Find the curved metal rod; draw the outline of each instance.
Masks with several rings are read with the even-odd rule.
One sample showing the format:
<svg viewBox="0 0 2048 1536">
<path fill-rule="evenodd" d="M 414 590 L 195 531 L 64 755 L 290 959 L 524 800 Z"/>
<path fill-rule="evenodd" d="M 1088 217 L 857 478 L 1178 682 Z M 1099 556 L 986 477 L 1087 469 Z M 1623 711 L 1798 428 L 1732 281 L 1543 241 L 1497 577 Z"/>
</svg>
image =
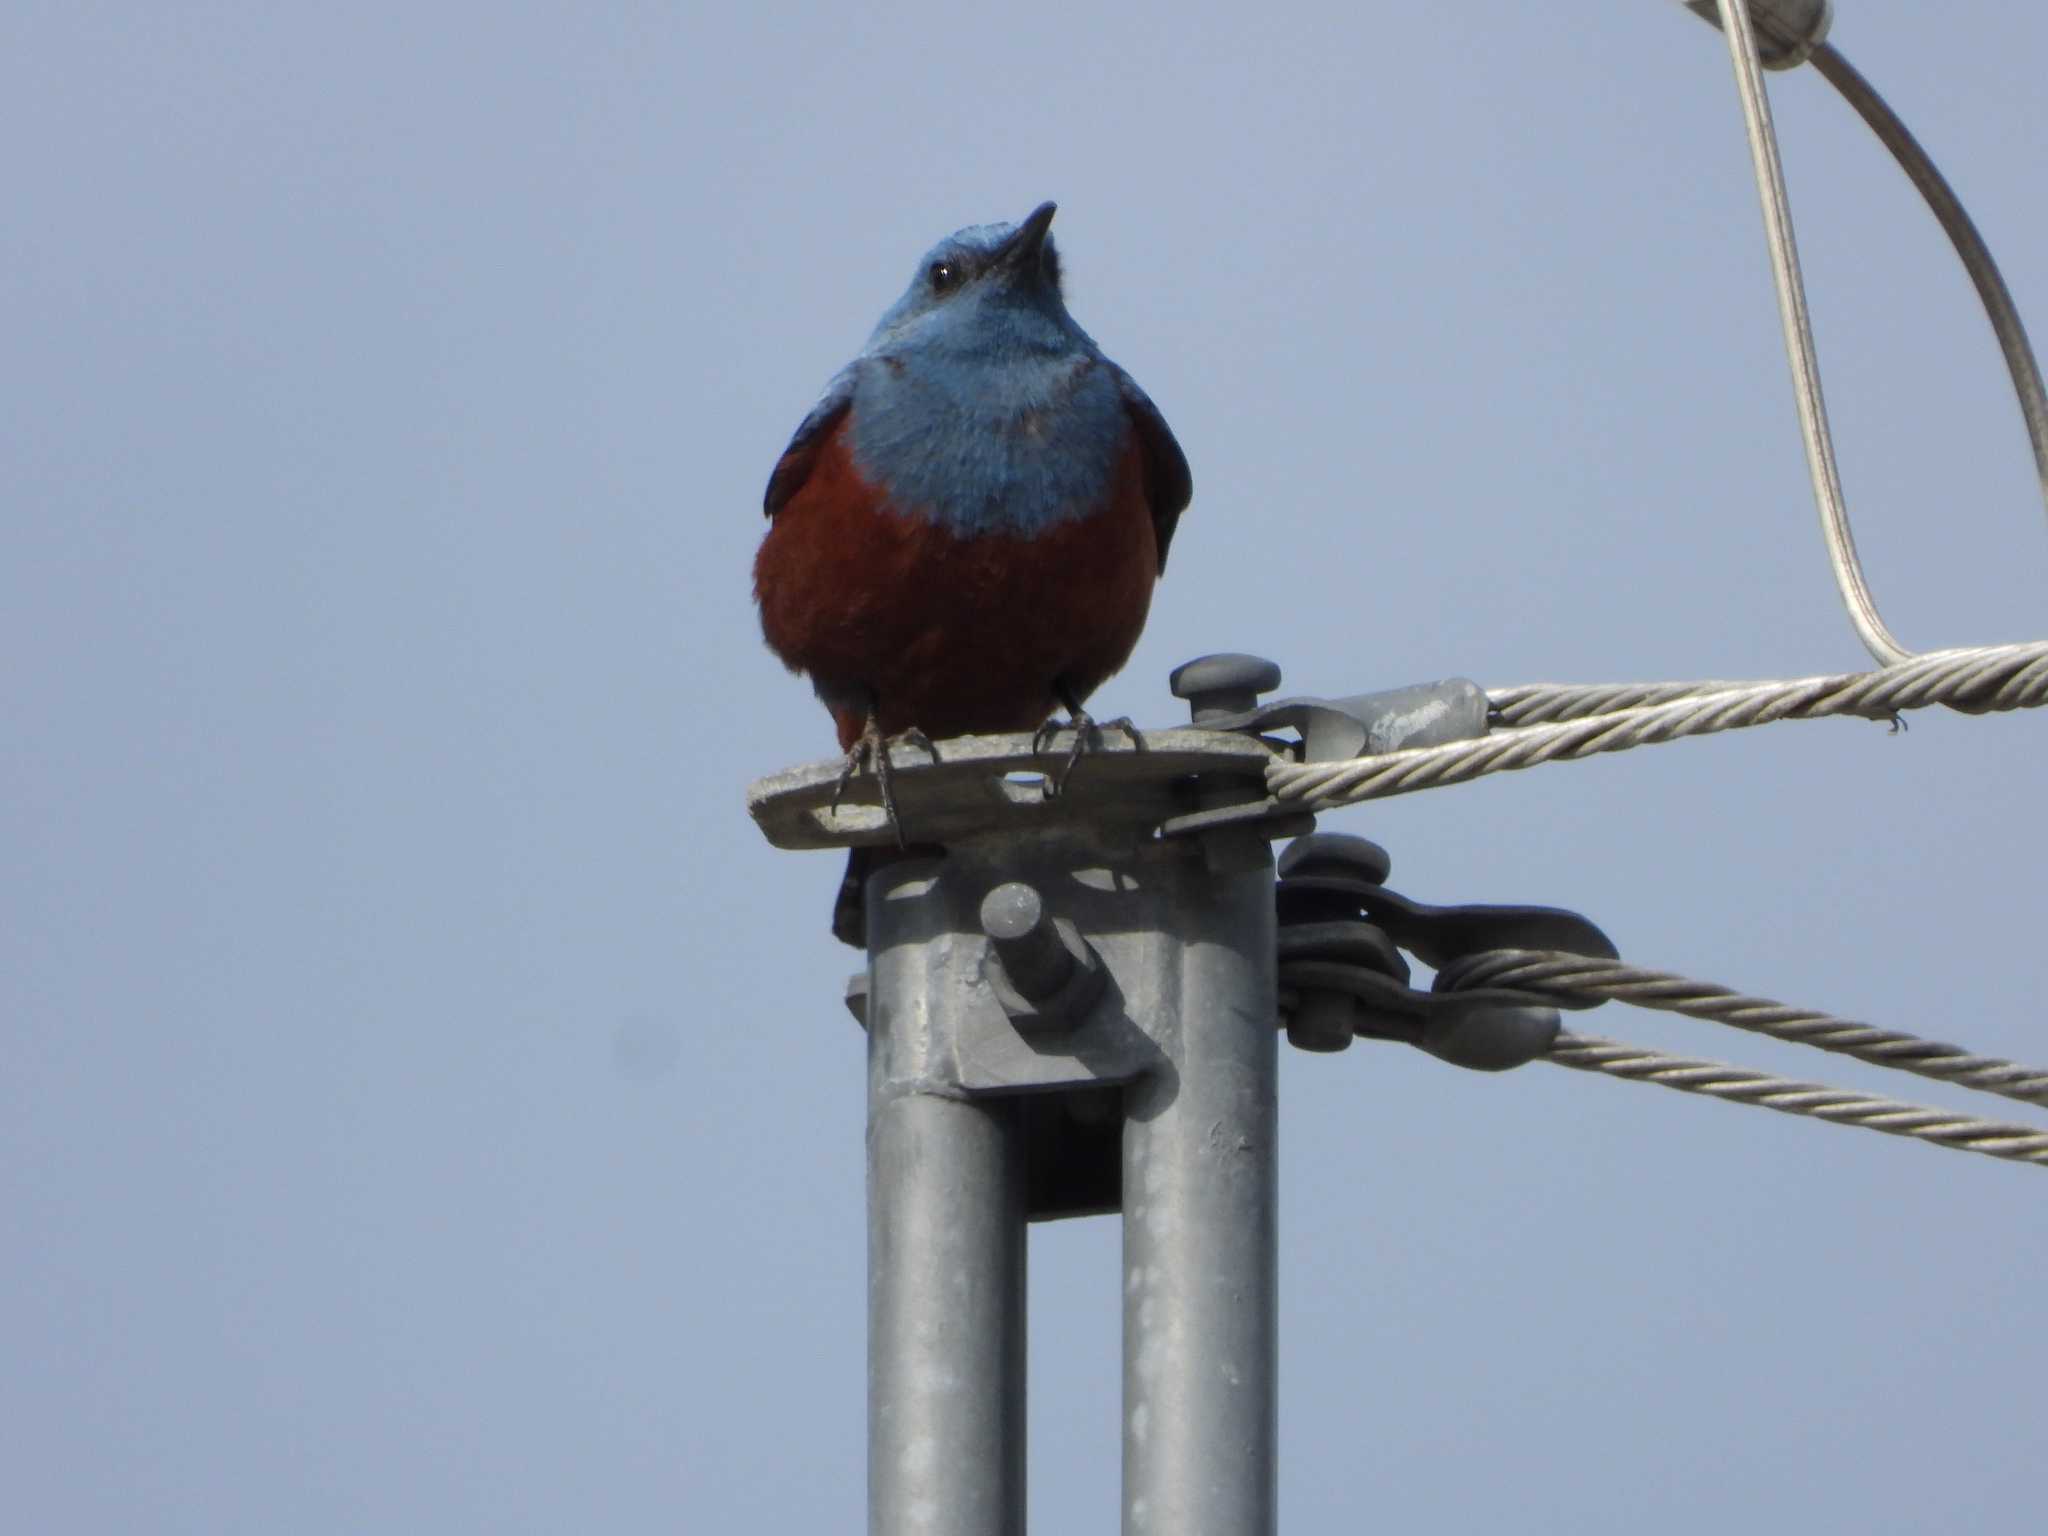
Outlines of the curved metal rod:
<svg viewBox="0 0 2048 1536">
<path fill-rule="evenodd" d="M 1790 208 L 1761 74 L 1757 44 L 1746 0 L 1716 0 L 1735 74 L 1761 200 L 1786 346 L 1792 367 L 1800 424 L 1824 536 L 1837 584 L 1861 641 L 1879 663 L 1889 666 L 1912 658 L 1884 625 L 1866 583 L 1854 543 L 1827 422 L 1816 354 L 1792 230 Z"/>
<path fill-rule="evenodd" d="M 1887 148 L 1922 195 L 1954 247 L 1980 297 L 2011 375 L 2030 442 L 2044 499 L 2048 503 L 2048 393 L 2028 337 L 2013 300 L 1990 251 L 1953 190 L 1909 130 L 1867 80 L 1831 44 L 1823 43 L 1810 54 L 1809 63 L 1840 92 Z"/>
</svg>

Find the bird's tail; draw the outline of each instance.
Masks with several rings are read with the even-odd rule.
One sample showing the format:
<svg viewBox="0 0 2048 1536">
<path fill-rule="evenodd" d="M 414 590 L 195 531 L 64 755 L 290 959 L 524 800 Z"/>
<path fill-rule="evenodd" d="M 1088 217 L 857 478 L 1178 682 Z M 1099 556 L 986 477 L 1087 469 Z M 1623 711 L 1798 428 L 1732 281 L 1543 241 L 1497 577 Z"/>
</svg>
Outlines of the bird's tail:
<svg viewBox="0 0 2048 1536">
<path fill-rule="evenodd" d="M 834 936 L 852 947 L 863 949 L 867 947 L 865 915 L 865 889 L 868 879 L 877 872 L 903 859 L 942 857 L 944 849 L 936 845 L 912 844 L 905 849 L 888 845 L 853 847 L 849 852 L 846 868 L 834 902 L 831 927 Z"/>
<path fill-rule="evenodd" d="M 846 944 L 863 950 L 866 946 L 864 892 L 867 877 L 877 866 L 876 855 L 890 850 L 871 847 L 850 848 L 844 874 L 834 902 L 831 925 L 833 935 Z"/>
</svg>

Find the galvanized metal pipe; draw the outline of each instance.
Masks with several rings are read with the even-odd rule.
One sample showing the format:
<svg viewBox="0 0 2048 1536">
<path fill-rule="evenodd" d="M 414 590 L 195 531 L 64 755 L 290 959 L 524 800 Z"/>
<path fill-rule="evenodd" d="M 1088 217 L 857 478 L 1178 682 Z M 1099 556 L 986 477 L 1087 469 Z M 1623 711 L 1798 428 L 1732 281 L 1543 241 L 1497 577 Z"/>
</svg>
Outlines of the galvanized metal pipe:
<svg viewBox="0 0 2048 1536">
<path fill-rule="evenodd" d="M 899 1088 L 880 1071 L 872 1074 L 868 1142 L 869 1272 L 869 1530 L 876 1536 L 1023 1536 L 1025 1529 L 1026 1226 L 1018 1106 L 1014 1099 L 970 1100 Z M 915 1014 L 879 1010 L 870 1052 L 886 1058 L 892 1044 L 883 1031 Z"/>
<path fill-rule="evenodd" d="M 1124 1244 L 1124 1536 L 1270 1536 L 1275 1529 L 1277 1356 L 1275 936 L 1272 863 L 1262 841 L 1214 837 L 1206 867 L 1198 857 L 1176 884 L 1171 945 L 1162 955 L 1159 1005 L 1147 1021 L 1167 1063 L 1127 1087 L 1123 1158 Z"/>
<path fill-rule="evenodd" d="M 943 858 L 894 861 L 869 881 L 870 1532 L 1021 1536 L 1024 1526 L 1024 1235 L 1031 1216 L 1086 1209 L 1106 1191 L 1125 1211 L 1124 1530 L 1132 1536 L 1270 1536 L 1275 1527 L 1275 1157 L 1277 1040 L 1273 858 L 1262 833 L 1239 828 L 1165 839 L 1078 827 L 1028 839 L 1002 835 L 959 840 Z M 1056 1115 L 1026 1113 L 1080 1095 L 1099 1110 L 1109 1089 L 1121 1090 L 1122 1137 L 1098 1139 L 1099 1170 L 1063 1165 Z M 1065 953 L 1059 982 L 1029 936 L 1049 933 Z"/>
</svg>

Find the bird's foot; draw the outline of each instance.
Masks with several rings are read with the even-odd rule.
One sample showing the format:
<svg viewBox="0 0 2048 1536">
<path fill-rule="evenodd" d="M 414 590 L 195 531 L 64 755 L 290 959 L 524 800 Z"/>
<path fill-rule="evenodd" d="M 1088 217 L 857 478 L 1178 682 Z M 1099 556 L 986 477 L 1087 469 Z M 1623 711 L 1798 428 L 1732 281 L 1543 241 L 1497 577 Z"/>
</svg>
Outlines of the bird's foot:
<svg viewBox="0 0 2048 1536">
<path fill-rule="evenodd" d="M 935 764 L 940 760 L 935 746 L 922 730 L 912 727 L 889 737 L 883 736 L 876 713 L 870 709 L 861 734 L 846 754 L 830 803 L 830 809 L 835 815 L 847 786 L 863 764 L 872 763 L 879 785 L 880 798 L 887 822 L 895 836 L 899 850 L 908 846 L 894 794 L 891 749 L 898 744 L 911 745 L 927 753 Z"/>
<path fill-rule="evenodd" d="M 1046 778 L 1044 793 L 1046 799 L 1056 799 L 1064 790 L 1067 780 L 1084 751 L 1099 747 L 1104 730 L 1122 731 L 1134 748 L 1143 749 L 1143 741 L 1133 721 L 1126 715 L 1103 721 L 1096 721 L 1067 690 L 1061 687 L 1058 691 L 1059 702 L 1068 710 L 1069 719 L 1065 723 L 1049 719 L 1035 731 L 1032 740 L 1033 752 L 1041 752 L 1048 748 L 1061 730 L 1071 729 L 1074 734 L 1073 743 L 1065 761 L 1057 771 Z"/>
</svg>

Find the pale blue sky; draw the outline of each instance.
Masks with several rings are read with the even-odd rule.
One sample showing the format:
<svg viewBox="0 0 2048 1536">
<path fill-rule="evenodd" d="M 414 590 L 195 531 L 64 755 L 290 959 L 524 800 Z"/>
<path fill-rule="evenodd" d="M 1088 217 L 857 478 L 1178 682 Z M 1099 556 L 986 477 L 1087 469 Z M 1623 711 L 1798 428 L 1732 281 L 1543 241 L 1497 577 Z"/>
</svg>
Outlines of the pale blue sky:
<svg viewBox="0 0 2048 1536">
<path fill-rule="evenodd" d="M 1864 664 L 1829 583 L 1807 491 L 1732 83 L 1719 37 L 1673 4 L 1304 7 L 1264 22 L 1173 7 L 125 6 L 12 1 L 0 14 L 0 1109 L 0 1471 L 14 1528 L 42 1533 L 855 1531 L 863 1482 L 862 1042 L 837 1000 L 853 958 L 824 932 L 835 859 L 770 851 L 743 816 L 745 782 L 830 750 L 826 716 L 760 647 L 747 582 L 763 481 L 790 430 L 938 234 L 1056 199 L 1075 315 L 1161 404 L 1197 485 L 1144 644 L 1099 702 L 1148 724 L 1178 719 L 1166 670 L 1206 650 L 1270 654 L 1296 690 L 1339 694 L 1464 672 L 1484 682 L 1802 675 Z M 1540 1067 L 1483 1079 L 1390 1046 L 1283 1060 L 1283 1517 L 1288 1531 L 1928 1530 L 2025 1519 L 2043 1466 L 2043 1173 Z M 1391 848 L 1398 887 L 1430 901 L 1535 900 L 1584 909 L 1637 961 L 2043 1061 L 2041 718 L 1925 714 L 1903 736 L 1854 722 L 1803 723 L 1508 776 L 1325 818 Z M 1846 484 L 1876 593 L 1905 643 L 1923 648 L 2048 634 L 2048 529 L 1999 359 L 1954 259 L 1890 160 L 1815 75 L 1773 78 Z M 2048 328 L 2048 19 L 2027 6 L 1843 0 L 1835 38 L 1922 134 L 1998 252 L 2023 313 Z M 1116 1518 L 1116 1230 L 1099 1220 L 1034 1235 L 1032 1472 L 1037 1530 L 1105 1530 Z M 1966 1095 L 1612 1007 L 1583 1027 L 1942 1104 Z"/>
</svg>

